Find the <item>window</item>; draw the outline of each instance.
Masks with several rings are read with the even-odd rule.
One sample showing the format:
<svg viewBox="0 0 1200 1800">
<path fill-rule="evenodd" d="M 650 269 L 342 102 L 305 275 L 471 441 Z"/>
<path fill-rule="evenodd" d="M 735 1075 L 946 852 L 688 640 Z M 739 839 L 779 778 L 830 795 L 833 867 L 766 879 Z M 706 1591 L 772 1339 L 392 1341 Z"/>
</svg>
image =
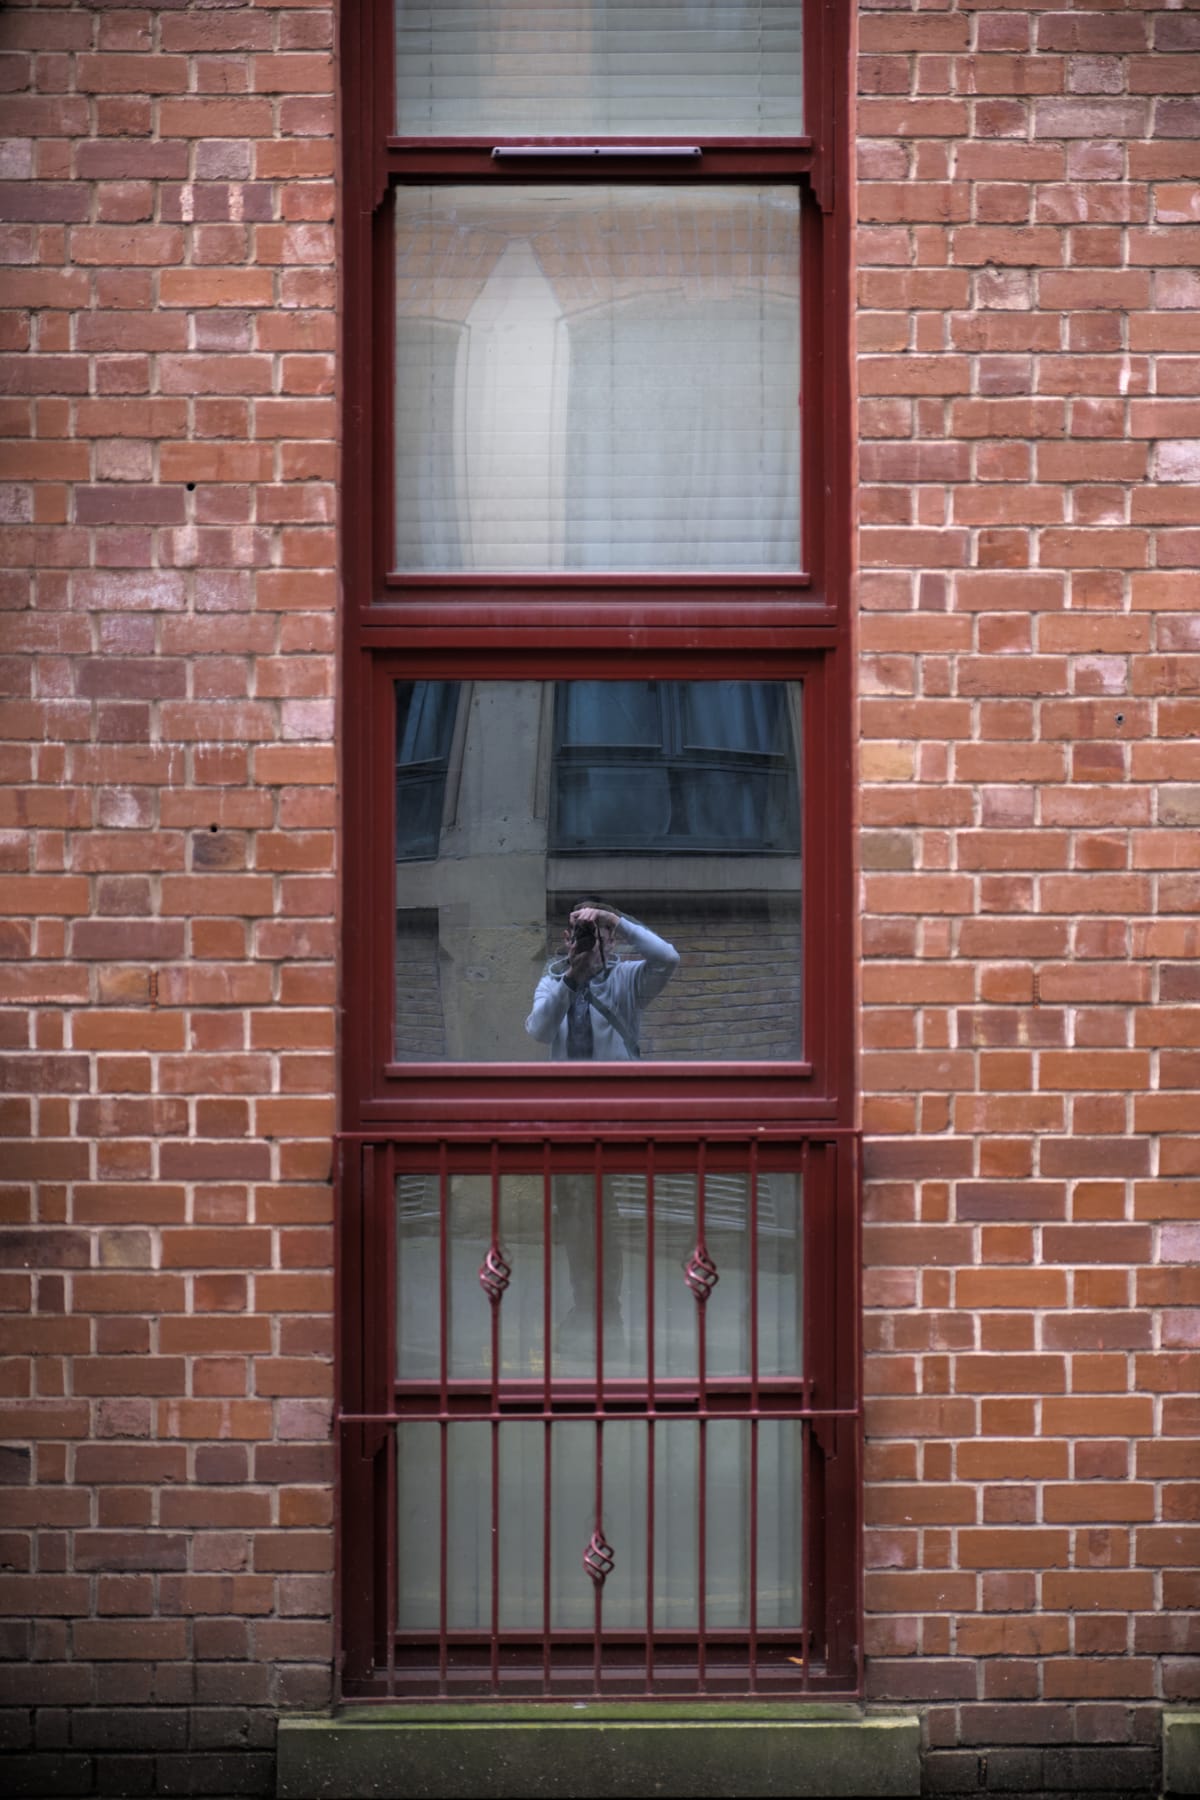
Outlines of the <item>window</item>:
<svg viewBox="0 0 1200 1800">
<path fill-rule="evenodd" d="M 573 0 L 422 5 L 376 0 L 343 12 L 346 345 L 344 1102 L 339 1154 L 343 1676 L 347 1696 L 428 1698 L 853 1694 L 858 1691 L 857 1155 L 852 1088 L 847 617 L 846 222 L 836 203 L 843 10 L 819 0 Z"/>
<path fill-rule="evenodd" d="M 793 719 L 787 684 L 771 682 L 599 682 L 584 680 L 559 684 L 556 705 L 551 841 L 557 851 L 582 854 L 633 846 L 652 856 L 674 851 L 779 855 L 800 853 L 797 721 Z"/>
</svg>

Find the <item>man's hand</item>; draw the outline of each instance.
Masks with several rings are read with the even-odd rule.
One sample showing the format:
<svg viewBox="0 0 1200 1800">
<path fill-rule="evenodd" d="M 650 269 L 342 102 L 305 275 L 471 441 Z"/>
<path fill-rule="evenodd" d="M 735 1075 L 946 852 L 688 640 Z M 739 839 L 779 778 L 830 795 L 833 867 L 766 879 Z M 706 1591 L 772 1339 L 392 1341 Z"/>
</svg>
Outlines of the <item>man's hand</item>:
<svg viewBox="0 0 1200 1800">
<path fill-rule="evenodd" d="M 568 971 L 566 978 L 570 986 L 577 989 L 583 986 L 604 964 L 614 936 L 619 925 L 619 916 L 608 910 L 585 905 L 574 910 L 570 916 L 567 938 Z M 593 924 L 596 934 L 591 946 L 577 946 L 575 940 L 576 927 L 585 923 Z"/>
<path fill-rule="evenodd" d="M 572 929 L 581 922 L 591 922 L 595 924 L 598 931 L 602 930 L 614 935 L 619 925 L 619 916 L 608 910 L 585 905 L 575 910 L 570 916 L 570 925 Z"/>
</svg>

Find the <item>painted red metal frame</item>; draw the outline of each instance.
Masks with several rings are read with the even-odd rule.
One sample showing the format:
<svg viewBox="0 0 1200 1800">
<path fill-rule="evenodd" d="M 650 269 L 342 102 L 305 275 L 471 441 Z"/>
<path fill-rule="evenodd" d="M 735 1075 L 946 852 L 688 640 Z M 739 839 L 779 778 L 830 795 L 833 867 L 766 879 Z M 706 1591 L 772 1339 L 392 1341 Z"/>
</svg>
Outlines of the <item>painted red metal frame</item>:
<svg viewBox="0 0 1200 1800">
<path fill-rule="evenodd" d="M 840 1696 L 859 1692 L 861 1656 L 856 1573 L 860 1446 L 858 1307 L 838 1303 L 838 1288 L 855 1292 L 858 1262 L 857 1137 L 852 1131 L 802 1135 L 709 1133 L 684 1142 L 644 1137 L 454 1143 L 428 1136 L 398 1143 L 357 1136 L 342 1139 L 341 1220 L 345 1246 L 339 1444 L 344 1519 L 384 1518 L 383 1532 L 343 1531 L 342 1562 L 348 1599 L 342 1686 L 357 1698 L 671 1698 L 690 1693 Z M 509 1272 L 499 1240 L 500 1180 L 508 1173 L 542 1174 L 544 1223 L 549 1225 L 552 1176 L 571 1169 L 594 1176 L 598 1198 L 606 1175 L 633 1170 L 647 1177 L 647 1230 L 652 1234 L 654 1178 L 687 1169 L 697 1181 L 696 1243 L 686 1275 L 696 1304 L 699 1353 L 693 1377 L 667 1377 L 650 1365 L 645 1381 L 606 1377 L 597 1334 L 595 1382 L 554 1373 L 547 1280 L 543 1322 L 547 1352 L 543 1374 L 514 1380 L 499 1374 L 499 1319 Z M 752 1259 L 748 1371 L 714 1376 L 707 1367 L 705 1309 L 719 1275 L 705 1252 L 705 1183 L 710 1174 L 748 1174 L 751 1223 L 756 1222 L 760 1176 L 783 1168 L 800 1177 L 805 1224 L 803 1367 L 797 1376 L 767 1376 L 759 1369 L 757 1279 Z M 655 1492 L 647 1486 L 647 1618 L 644 1633 L 604 1625 L 603 1581 L 622 1545 L 607 1542 L 604 1512 L 604 1430 L 608 1421 L 645 1422 L 650 1470 L 655 1426 L 681 1416 L 696 1422 L 699 1440 L 697 1626 L 674 1630 L 655 1623 L 654 1602 Z M 706 1435 L 711 1422 L 741 1420 L 749 1426 L 750 1595 L 756 1592 L 759 1424 L 794 1422 L 801 1428 L 800 1621 L 789 1627 L 763 1627 L 751 1602 L 747 1626 L 713 1628 L 705 1617 Z M 391 1374 L 395 1293 L 396 1176 L 405 1170 L 435 1176 L 441 1205 L 439 1370 L 432 1379 L 398 1379 Z M 396 1621 L 397 1570 L 390 1521 L 395 1518 L 397 1437 L 407 1424 L 437 1425 L 442 1448 L 435 1474 L 439 1492 L 439 1625 L 436 1631 L 399 1630 Z M 554 1423 L 564 1420 L 596 1426 L 595 1511 L 591 1541 L 576 1546 L 595 1585 L 592 1628 L 553 1629 L 549 1611 L 551 1447 Z M 499 1442 L 506 1425 L 540 1423 L 548 1449 L 542 1476 L 543 1594 L 541 1627 L 500 1633 L 499 1585 L 503 1556 Z M 446 1198 L 452 1174 L 488 1175 L 491 1195 L 491 1244 L 481 1280 L 492 1317 L 490 1367 L 473 1380 L 448 1374 Z M 489 1630 L 449 1626 L 448 1433 L 467 1422 L 488 1426 L 491 1440 Z M 597 1207 L 596 1284 L 602 1299 L 602 1246 Z M 648 1304 L 653 1307 L 653 1235 L 647 1259 Z"/>
<path fill-rule="evenodd" d="M 850 581 L 851 423 L 849 407 L 848 10 L 839 0 L 807 0 L 805 27 L 806 136 L 787 140 L 704 141 L 700 158 L 573 158 L 571 140 L 554 140 L 561 158 L 493 159 L 496 140 L 401 140 L 392 135 L 392 0 L 341 7 L 343 402 L 342 523 L 343 614 L 342 743 L 344 898 L 341 1123 L 337 1149 L 338 1265 L 339 1625 L 343 1692 L 361 1697 L 622 1693 L 662 1699 L 701 1692 L 848 1695 L 861 1693 L 858 1269 L 858 1149 L 854 1109 Z M 633 1636 L 603 1633 L 601 1587 L 596 1588 L 596 1630 L 572 1645 L 551 1629 L 547 1600 L 539 1632 L 470 1646 L 442 1633 L 421 1647 L 396 1633 L 395 1435 L 415 1403 L 393 1383 L 395 1175 L 416 1159 L 438 1171 L 443 1197 L 453 1171 L 541 1167 L 548 1202 L 550 1171 L 624 1157 L 646 1174 L 736 1156 L 755 1169 L 782 1149 L 801 1160 L 816 1203 L 806 1221 L 806 1370 L 819 1386 L 793 1398 L 804 1436 L 804 1590 L 819 1633 L 781 1673 L 752 1607 L 748 1634 L 655 1632 L 648 1566 L 646 1631 Z M 407 180 L 525 183 L 548 179 L 593 182 L 795 181 L 802 198 L 803 571 L 790 575 L 410 576 L 392 570 L 389 551 L 393 350 L 390 185 Z M 564 677 L 785 678 L 804 681 L 805 1008 L 802 1063 L 640 1064 L 636 1071 L 565 1066 L 396 1066 L 391 1064 L 391 920 L 394 915 L 392 683 L 399 677 Z M 445 1493 L 447 1420 L 478 1404 L 496 1443 L 505 1415 L 498 1386 L 470 1395 L 449 1379 L 443 1346 L 440 1376 L 420 1415 L 440 1420 L 442 1489 Z M 754 1366 L 742 1392 L 707 1377 L 703 1417 L 748 1417 L 779 1416 L 780 1397 Z M 549 1459 L 557 1399 L 548 1373 L 537 1394 L 519 1395 L 523 1418 L 542 1417 Z M 651 1365 L 637 1397 L 651 1441 L 666 1385 Z M 645 1505 L 651 1559 L 657 1510 L 651 1465 Z M 613 1390 L 602 1382 L 593 1399 L 598 1438 Z M 446 1529 L 443 1512 L 440 1570 L 445 1619 Z M 442 1222 L 443 1315 L 448 1247 Z M 757 1287 L 750 1298 L 757 1342 Z"/>
</svg>

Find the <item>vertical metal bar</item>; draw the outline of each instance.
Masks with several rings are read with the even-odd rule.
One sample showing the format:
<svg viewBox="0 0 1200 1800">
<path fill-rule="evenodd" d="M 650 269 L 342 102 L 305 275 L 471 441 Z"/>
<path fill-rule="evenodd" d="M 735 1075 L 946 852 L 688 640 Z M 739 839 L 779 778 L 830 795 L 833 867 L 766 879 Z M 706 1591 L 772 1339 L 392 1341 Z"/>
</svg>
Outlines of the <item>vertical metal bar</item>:
<svg viewBox="0 0 1200 1800">
<path fill-rule="evenodd" d="M 370 1421 L 363 1425 L 360 1439 L 365 1491 L 370 1494 L 370 1639 L 369 1664 L 372 1675 L 388 1666 L 388 1596 L 390 1522 L 386 1515 L 386 1487 L 381 1497 L 379 1457 L 387 1452 L 388 1429 L 378 1422 L 379 1415 L 392 1411 L 388 1396 L 394 1391 L 385 1363 L 387 1339 L 381 1314 L 386 1301 L 386 1272 L 382 1267 L 383 1248 L 379 1220 L 379 1184 L 385 1159 L 382 1148 L 371 1143 L 364 1151 L 362 1205 L 363 1288 L 361 1312 L 362 1326 L 362 1362 L 364 1410 Z"/>
<path fill-rule="evenodd" d="M 448 1695 L 448 1513 L 449 1507 L 448 1484 L 448 1422 L 443 1418 L 439 1423 L 439 1608 L 438 1689 L 441 1696 Z"/>
<path fill-rule="evenodd" d="M 500 1557 L 500 1498 L 499 1387 L 500 1331 L 500 1303 L 494 1299 L 490 1306 L 491 1340 L 491 1410 L 490 1433 L 491 1463 L 491 1565 L 490 1652 L 491 1692 L 495 1696 L 499 1691 Z M 500 1198 L 499 1143 L 493 1139 L 490 1157 L 491 1213 L 491 1244 L 494 1249 L 499 1246 L 499 1208 Z"/>
<path fill-rule="evenodd" d="M 398 1587 L 397 1537 L 398 1523 L 397 1462 L 399 1451 L 399 1428 L 394 1422 L 387 1426 L 385 1487 L 387 1516 L 386 1535 L 386 1690 L 389 1697 L 396 1695 L 396 1643 Z"/>
<path fill-rule="evenodd" d="M 654 1405 L 655 1393 L 655 1181 L 656 1170 L 654 1140 L 648 1141 L 645 1182 L 646 1262 L 646 1345 L 648 1399 L 651 1409 Z"/>
<path fill-rule="evenodd" d="M 396 1693 L 396 1665 L 395 1661 L 398 1593 L 398 1532 L 397 1457 L 399 1448 L 398 1427 L 390 1423 L 386 1429 L 385 1507 L 386 1583 L 385 1619 L 387 1670 L 387 1692 L 390 1697 Z M 393 1412 L 396 1375 L 396 1253 L 397 1249 L 395 1147 L 389 1142 L 384 1155 L 384 1244 L 379 1247 L 385 1262 L 386 1321 L 381 1340 L 389 1359 L 386 1384 L 387 1410 Z"/>
<path fill-rule="evenodd" d="M 653 1692 L 655 1668 L 654 1647 L 655 1613 L 655 1479 L 656 1423 L 654 1415 L 655 1397 L 655 1145 L 652 1139 L 648 1142 L 645 1177 L 646 1341 L 648 1408 L 646 1456 L 647 1462 L 646 1521 L 646 1659 L 645 1688 L 648 1695 Z"/>
<path fill-rule="evenodd" d="M 490 1660 L 491 1691 L 494 1696 L 499 1693 L 500 1559 L 500 1530 L 499 1515 L 500 1493 L 500 1450 L 499 1437 L 500 1421 L 494 1414 L 490 1423 L 491 1455 L 491 1499 L 492 1539 L 490 1628 L 491 1633 Z"/>
<path fill-rule="evenodd" d="M 750 1420 L 749 1518 L 749 1659 L 748 1684 L 751 1694 L 758 1692 L 758 1578 L 759 1544 L 759 1419 L 756 1413 Z"/>
<path fill-rule="evenodd" d="M 756 1139 L 749 1144 L 749 1256 L 750 1260 L 749 1281 L 751 1408 L 757 1413 L 759 1403 L 760 1356 L 759 1277 L 759 1176 L 758 1143 Z"/>
<path fill-rule="evenodd" d="M 503 1291 L 502 1287 L 497 1290 L 489 1290 L 491 1363 L 490 1378 L 492 1415 L 498 1417 L 499 1409 L 500 1324 L 500 1295 Z M 490 1147 L 489 1171 L 490 1187 L 490 1252 L 498 1252 L 500 1243 L 499 1220 L 500 1181 L 499 1166 L 499 1141 L 494 1139 Z"/>
<path fill-rule="evenodd" d="M 441 1419 L 439 1423 L 439 1628 L 438 1681 L 439 1695 L 448 1694 L 448 1426 L 445 1416 L 448 1410 L 448 1224 L 450 1188 L 447 1144 L 443 1139 L 438 1148 L 439 1232 L 439 1390 Z"/>
<path fill-rule="evenodd" d="M 699 1399 L 701 1414 L 698 1423 L 698 1533 L 697 1556 L 698 1623 L 697 1681 L 699 1692 L 705 1692 L 707 1685 L 707 1607 L 706 1600 L 707 1566 L 707 1368 L 706 1294 L 703 1300 L 697 1294 L 697 1343 Z M 696 1201 L 698 1247 L 705 1249 L 706 1165 L 706 1142 L 702 1139 L 698 1147 Z"/>
<path fill-rule="evenodd" d="M 543 1248 L 543 1404 L 546 1415 L 543 1428 L 542 1665 L 543 1694 L 548 1696 L 551 1690 L 551 1578 L 552 1488 L 552 1423 L 550 1417 L 552 1385 L 552 1173 L 549 1142 L 543 1144 L 542 1178 Z"/>
<path fill-rule="evenodd" d="M 594 1189 L 596 1280 L 596 1401 L 597 1407 L 595 1461 L 595 1533 L 603 1540 L 603 1436 L 604 1382 L 603 1205 L 604 1175 L 602 1145 L 598 1139 L 594 1148 Z M 595 1582 L 594 1594 L 593 1689 L 597 1696 L 601 1695 L 602 1594 L 603 1582 Z"/>
<path fill-rule="evenodd" d="M 812 1517 L 811 1486 L 810 1422 L 803 1419 L 800 1423 L 801 1465 L 801 1578 L 800 1582 L 801 1602 L 801 1675 L 803 1690 L 808 1691 L 811 1629 L 809 1583 L 811 1521 Z"/>
<path fill-rule="evenodd" d="M 802 1142 L 800 1150 L 800 1203 L 802 1262 L 800 1290 L 803 1312 L 801 1336 L 801 1390 L 806 1404 L 811 1404 L 814 1390 L 812 1366 L 813 1358 L 810 1354 L 816 1322 L 814 1315 L 818 1284 L 826 1282 L 828 1271 L 826 1255 L 827 1238 L 824 1228 L 824 1196 L 816 1198 L 810 1190 L 810 1145 L 807 1139 Z"/>
<path fill-rule="evenodd" d="M 594 1147 L 594 1215 L 596 1382 L 599 1407 L 603 1406 L 604 1354 L 603 1233 L 603 1165 L 601 1144 L 598 1139 Z"/>
<path fill-rule="evenodd" d="M 594 1588 L 593 1688 L 595 1694 L 598 1698 L 602 1692 L 602 1606 L 603 1582 L 595 1581 Z M 599 1416 L 596 1421 L 595 1469 L 595 1530 L 597 1537 L 603 1538 L 603 1443 L 604 1421 Z"/>
<path fill-rule="evenodd" d="M 751 1694 L 758 1691 L 758 1663 L 759 1445 L 759 1386 L 760 1364 L 759 1339 L 759 1186 L 758 1141 L 752 1138 L 749 1148 L 750 1352 L 751 1396 L 749 1490 L 749 1618 L 749 1661 L 748 1678 Z"/>
<path fill-rule="evenodd" d="M 361 1310 L 361 1363 L 364 1412 L 378 1411 L 378 1349 L 380 1338 L 376 1313 L 377 1293 L 376 1270 L 371 1267 L 376 1251 L 372 1239 L 376 1213 L 375 1199 L 377 1148 L 371 1145 L 364 1147 L 362 1168 L 361 1217 L 362 1221 L 363 1287 Z M 360 1455 L 369 1462 L 377 1447 L 377 1426 L 363 1425 L 360 1437 Z"/>
<path fill-rule="evenodd" d="M 448 1405 L 449 1317 L 449 1242 L 448 1238 L 450 1191 L 447 1142 L 442 1139 L 438 1149 L 439 1232 L 439 1387 L 440 1409 L 444 1415 Z"/>
<path fill-rule="evenodd" d="M 805 1138 L 800 1149 L 800 1193 L 804 1263 L 801 1286 L 805 1314 L 801 1340 L 801 1390 L 806 1406 L 814 1403 L 813 1355 L 817 1284 L 825 1284 L 829 1279 L 828 1238 L 825 1228 L 826 1191 L 823 1182 L 819 1196 L 812 1193 L 810 1142 Z M 808 1691 L 810 1647 L 813 1626 L 810 1584 L 810 1546 L 813 1505 L 811 1470 L 811 1423 L 806 1420 L 800 1423 L 800 1522 L 801 1686 Z M 830 1404 L 829 1396 L 824 1396 L 824 1404 Z"/>
<path fill-rule="evenodd" d="M 542 1255 L 543 1297 L 542 1319 L 543 1339 L 543 1396 L 545 1411 L 549 1411 L 552 1392 L 552 1359 L 553 1355 L 552 1296 L 553 1267 L 552 1248 L 553 1215 L 552 1210 L 553 1180 L 549 1141 L 543 1143 L 542 1170 Z"/>
</svg>

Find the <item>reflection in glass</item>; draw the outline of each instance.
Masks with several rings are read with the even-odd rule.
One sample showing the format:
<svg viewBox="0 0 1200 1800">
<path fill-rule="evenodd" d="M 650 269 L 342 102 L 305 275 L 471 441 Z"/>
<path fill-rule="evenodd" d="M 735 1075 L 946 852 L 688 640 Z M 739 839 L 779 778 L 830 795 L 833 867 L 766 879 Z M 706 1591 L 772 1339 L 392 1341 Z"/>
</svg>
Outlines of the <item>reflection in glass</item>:
<svg viewBox="0 0 1200 1800">
<path fill-rule="evenodd" d="M 800 1056 L 801 696 L 798 682 L 579 681 L 397 682 L 395 1055 L 398 1061 L 526 1062 L 575 1056 L 603 1060 L 657 1060 L 775 1060 Z M 609 976 L 608 958 L 589 992 L 623 1023 L 623 1032 L 588 999 L 585 1024 L 564 1050 L 572 997 L 562 990 L 564 934 L 575 900 L 598 893 L 623 920 L 612 950 L 619 968 Z M 535 993 L 546 978 L 557 1010 L 543 1018 Z M 618 995 L 633 980 L 642 984 L 628 1009 Z"/>
<path fill-rule="evenodd" d="M 397 682 L 396 687 L 396 786 L 397 860 L 436 857 L 444 803 L 446 777 L 458 699 L 458 683 L 441 681 Z"/>
<path fill-rule="evenodd" d="M 395 566 L 401 570 L 796 570 L 799 566 L 799 192 L 785 184 L 610 186 L 399 186 L 393 196 L 396 243 Z"/>
<path fill-rule="evenodd" d="M 556 850 L 673 845 L 682 850 L 794 852 L 799 850 L 798 797 L 792 729 L 785 684 L 764 682 L 628 682 L 573 681 L 558 684 L 551 834 Z"/>
<path fill-rule="evenodd" d="M 396 0 L 396 130 L 400 135 L 599 136 L 792 134 L 801 132 L 802 7 L 799 0 L 677 0 L 639 5 L 628 0 L 466 0 L 449 7 L 441 0 Z"/>
</svg>

